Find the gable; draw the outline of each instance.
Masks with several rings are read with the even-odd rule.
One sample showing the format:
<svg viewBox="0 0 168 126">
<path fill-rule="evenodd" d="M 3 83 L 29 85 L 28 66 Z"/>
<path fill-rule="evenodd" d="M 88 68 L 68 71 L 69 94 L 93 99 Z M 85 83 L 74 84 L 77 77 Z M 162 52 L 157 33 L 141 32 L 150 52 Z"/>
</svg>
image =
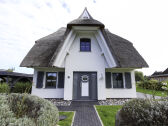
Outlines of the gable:
<svg viewBox="0 0 168 126">
<path fill-rule="evenodd" d="M 65 41 L 63 46 L 62 46 L 61 50 L 58 55 L 58 56 L 55 60 L 53 66 L 58 67 L 65 67 L 65 60 L 66 56 L 71 55 L 71 51 L 72 52 L 78 49 L 78 51 L 76 53 L 76 54 L 80 52 L 80 47 L 79 42 L 80 42 L 79 38 L 89 38 L 93 40 L 91 43 L 92 45 L 90 46 L 94 49 L 89 54 L 88 56 L 93 54 L 93 52 L 97 50 L 97 54 L 105 60 L 106 67 L 109 68 L 116 67 L 116 64 L 114 59 L 106 43 L 104 38 L 99 29 L 92 27 L 87 27 L 89 28 L 83 27 L 73 27 L 72 31 L 70 33 L 67 37 Z M 74 42 L 76 42 L 77 43 L 76 41 L 78 41 L 78 46 L 77 49 L 75 47 L 73 51 L 72 49 Z M 96 54 L 95 57 L 91 57 L 94 59 L 96 58 Z M 97 49 L 99 48 L 99 52 Z M 83 54 L 85 54 L 84 52 Z M 96 45 L 98 46 L 95 46 Z M 94 47 L 96 48 L 93 48 Z M 79 58 L 80 60 L 80 57 Z"/>
<path fill-rule="evenodd" d="M 74 70 L 78 70 L 82 71 L 89 70 L 95 71 L 93 70 L 98 70 L 99 67 L 103 68 L 108 65 L 104 57 L 104 56 L 101 55 L 101 49 L 96 38 L 95 39 L 94 33 L 77 33 L 77 34 L 69 50 L 69 55 L 66 57 L 65 68 L 70 68 Z M 91 49 L 90 51 L 81 51 L 80 48 L 80 41 L 82 38 L 86 38 L 90 39 Z"/>
</svg>

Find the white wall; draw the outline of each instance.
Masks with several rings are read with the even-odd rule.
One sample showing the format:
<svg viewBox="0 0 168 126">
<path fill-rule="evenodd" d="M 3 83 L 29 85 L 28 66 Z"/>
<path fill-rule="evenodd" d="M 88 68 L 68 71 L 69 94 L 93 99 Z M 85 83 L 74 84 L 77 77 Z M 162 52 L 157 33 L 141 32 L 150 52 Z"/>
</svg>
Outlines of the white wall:
<svg viewBox="0 0 168 126">
<path fill-rule="evenodd" d="M 109 70 L 105 70 L 109 72 L 115 72 L 113 73 L 118 72 L 122 73 L 127 72 L 131 72 L 131 76 L 132 88 L 130 89 L 125 88 L 121 89 L 113 88 L 107 89 L 106 87 L 106 98 L 136 98 L 136 86 L 135 77 L 134 70 L 124 69 L 107 69 Z M 125 86 L 125 81 L 124 84 Z"/>
<path fill-rule="evenodd" d="M 98 91 L 97 89 L 98 95 L 98 99 L 101 100 L 106 98 L 106 96 L 104 92 L 106 91 L 105 88 L 105 67 L 107 63 L 106 62 L 104 58 L 105 57 L 101 55 L 102 53 L 101 49 L 93 33 L 82 32 L 77 34 L 72 45 L 71 46 L 69 51 L 69 55 L 66 56 L 65 63 L 65 82 L 64 95 L 64 99 L 67 100 L 72 100 L 73 88 L 73 72 L 76 71 L 84 71 L 97 72 L 97 83 Z M 80 52 L 80 38 L 90 38 L 91 40 L 91 52 Z M 103 77 L 103 79 L 100 79 L 101 73 Z M 70 78 L 67 77 L 69 76 Z"/>
<path fill-rule="evenodd" d="M 37 72 L 38 71 L 51 72 L 64 71 L 64 69 L 48 68 L 35 68 L 34 71 L 33 80 L 32 93 L 30 94 L 38 96 L 42 98 L 64 98 L 64 89 L 62 88 L 57 88 L 53 89 L 45 88 L 46 76 L 46 72 L 44 75 L 43 84 L 43 88 L 36 88 Z"/>
</svg>

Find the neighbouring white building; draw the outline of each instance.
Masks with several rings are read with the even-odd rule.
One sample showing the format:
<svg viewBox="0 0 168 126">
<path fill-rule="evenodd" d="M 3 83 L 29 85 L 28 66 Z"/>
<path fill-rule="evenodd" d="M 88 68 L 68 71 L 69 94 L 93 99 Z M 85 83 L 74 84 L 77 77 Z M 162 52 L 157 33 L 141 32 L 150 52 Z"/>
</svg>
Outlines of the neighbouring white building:
<svg viewBox="0 0 168 126">
<path fill-rule="evenodd" d="M 135 81 L 134 70 L 144 67 L 149 67 L 145 61 L 133 46 L 133 44 L 127 40 L 118 36 L 113 34 L 105 28 L 104 24 L 96 20 L 88 13 L 87 9 L 85 9 L 79 18 L 72 21 L 68 23 L 66 28 L 61 28 L 57 31 L 47 36 L 36 41 L 35 44 L 29 52 L 24 59 L 21 64 L 22 67 L 29 67 L 34 68 L 34 73 L 32 90 L 32 94 L 44 98 L 62 98 L 65 100 L 104 100 L 107 98 L 136 98 L 136 86 Z"/>
</svg>

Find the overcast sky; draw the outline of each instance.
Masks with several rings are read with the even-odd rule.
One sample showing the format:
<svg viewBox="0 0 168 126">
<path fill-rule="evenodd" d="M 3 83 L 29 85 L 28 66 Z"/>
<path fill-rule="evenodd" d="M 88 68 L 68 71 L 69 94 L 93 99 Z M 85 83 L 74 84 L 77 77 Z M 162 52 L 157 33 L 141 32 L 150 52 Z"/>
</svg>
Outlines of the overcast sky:
<svg viewBox="0 0 168 126">
<path fill-rule="evenodd" d="M 34 44 L 34 41 L 51 33 L 57 31 L 58 28 L 62 27 L 66 27 L 66 24 L 80 15 L 86 6 L 92 17 L 104 23 L 106 28 L 108 28 L 111 32 L 120 36 L 132 42 L 134 46 L 144 58 L 151 67 L 143 69 L 144 74 L 149 75 L 156 71 L 161 71 L 165 70 L 168 66 L 168 58 L 167 54 L 168 50 L 168 0 L 0 0 L 0 69 L 6 69 L 10 68 L 15 67 L 15 71 L 20 72 L 31 73 L 34 71 L 29 68 L 20 68 L 19 66 L 21 62 L 25 56 Z"/>
</svg>

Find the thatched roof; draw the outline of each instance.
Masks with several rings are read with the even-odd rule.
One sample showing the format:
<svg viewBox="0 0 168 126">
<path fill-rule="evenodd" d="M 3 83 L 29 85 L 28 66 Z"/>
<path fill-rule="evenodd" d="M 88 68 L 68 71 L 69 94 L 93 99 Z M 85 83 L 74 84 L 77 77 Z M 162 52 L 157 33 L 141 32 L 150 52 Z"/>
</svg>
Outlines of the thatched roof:
<svg viewBox="0 0 168 126">
<path fill-rule="evenodd" d="M 164 72 L 163 70 L 163 74 L 168 74 L 168 67 Z"/>
<path fill-rule="evenodd" d="M 163 71 L 158 71 L 160 72 L 156 71 L 149 77 L 168 77 L 168 67 L 167 69 L 162 72 Z"/>
<path fill-rule="evenodd" d="M 161 71 L 156 71 L 150 76 L 154 76 L 161 75 L 164 73 Z"/>
<path fill-rule="evenodd" d="M 88 13 L 87 9 L 85 9 L 81 16 L 77 19 L 69 23 L 68 22 L 67 28 L 60 28 L 58 31 L 36 41 L 34 46 L 31 49 L 22 62 L 20 66 L 23 67 L 52 67 L 53 65 L 54 60 L 56 59 L 57 55 L 61 48 L 64 42 L 64 40 L 69 33 L 69 30 L 70 32 L 72 26 L 96 26 L 100 27 L 108 46 L 117 64 L 117 67 L 124 68 L 137 68 L 148 67 L 148 65 L 142 57 L 133 46 L 133 44 L 127 40 L 113 34 L 107 30 L 104 29 L 104 24 L 92 18 L 90 14 Z"/>
<path fill-rule="evenodd" d="M 57 53 L 60 49 L 64 41 L 64 37 L 66 36 L 65 31 L 66 33 L 66 28 L 60 28 L 58 31 L 51 34 L 47 36 L 36 41 L 34 45 L 28 53 L 22 62 L 20 66 L 25 67 L 47 67 L 51 66 L 49 65 L 53 58 L 54 54 L 58 54 Z"/>
<path fill-rule="evenodd" d="M 115 59 L 117 63 L 117 67 L 126 68 L 137 68 L 148 67 L 148 65 L 141 55 L 138 52 L 134 47 L 132 43 L 125 39 L 116 35 L 111 33 L 111 32 L 107 30 L 103 30 L 104 36 L 109 47 L 111 52 Z"/>
<path fill-rule="evenodd" d="M 89 13 L 87 10 L 87 8 L 85 8 L 83 12 L 79 17 L 79 18 L 76 19 L 72 21 L 67 24 L 67 28 L 71 28 L 73 26 L 99 26 L 100 28 L 104 28 L 104 24 L 99 21 L 98 21 L 94 19 L 93 18 Z M 85 17 L 83 16 L 86 12 L 88 17 Z"/>
<path fill-rule="evenodd" d="M 65 28 L 60 28 L 58 31 L 45 37 L 38 40 L 37 40 L 35 44 L 26 56 L 22 62 L 20 66 L 25 67 L 51 67 L 53 62 L 57 55 L 64 42 L 64 39 L 70 31 Z M 117 63 L 117 67 L 126 68 L 137 68 L 148 67 L 148 65 L 142 57 L 133 46 L 133 44 L 127 40 L 124 39 L 118 36 L 113 34 L 107 30 L 104 30 L 102 31 L 106 40 L 108 46 Z"/>
</svg>

